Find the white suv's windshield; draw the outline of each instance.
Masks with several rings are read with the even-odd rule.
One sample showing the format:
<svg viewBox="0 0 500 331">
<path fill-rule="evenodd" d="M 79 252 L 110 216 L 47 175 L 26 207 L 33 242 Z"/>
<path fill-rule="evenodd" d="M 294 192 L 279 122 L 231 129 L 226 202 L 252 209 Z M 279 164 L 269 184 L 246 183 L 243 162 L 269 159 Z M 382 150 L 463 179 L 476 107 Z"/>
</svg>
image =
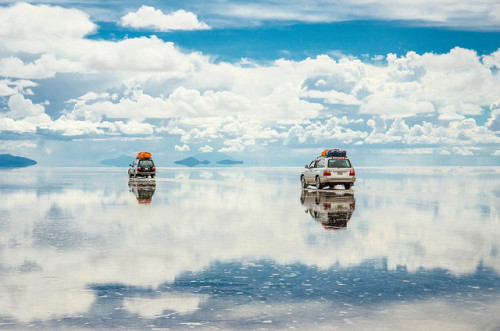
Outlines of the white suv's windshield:
<svg viewBox="0 0 500 331">
<path fill-rule="evenodd" d="M 351 168 L 351 165 L 349 160 L 347 159 L 329 159 L 328 162 L 328 168 Z"/>
</svg>

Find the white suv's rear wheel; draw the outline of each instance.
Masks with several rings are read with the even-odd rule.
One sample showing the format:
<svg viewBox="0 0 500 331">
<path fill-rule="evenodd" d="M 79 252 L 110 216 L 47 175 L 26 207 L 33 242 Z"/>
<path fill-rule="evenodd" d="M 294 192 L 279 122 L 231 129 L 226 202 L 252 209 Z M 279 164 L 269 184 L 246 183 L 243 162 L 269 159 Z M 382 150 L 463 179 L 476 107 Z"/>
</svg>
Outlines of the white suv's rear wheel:
<svg viewBox="0 0 500 331">
<path fill-rule="evenodd" d="M 322 184 L 319 176 L 316 176 L 315 182 L 317 190 L 318 189 L 322 189 L 323 185 Z"/>
</svg>

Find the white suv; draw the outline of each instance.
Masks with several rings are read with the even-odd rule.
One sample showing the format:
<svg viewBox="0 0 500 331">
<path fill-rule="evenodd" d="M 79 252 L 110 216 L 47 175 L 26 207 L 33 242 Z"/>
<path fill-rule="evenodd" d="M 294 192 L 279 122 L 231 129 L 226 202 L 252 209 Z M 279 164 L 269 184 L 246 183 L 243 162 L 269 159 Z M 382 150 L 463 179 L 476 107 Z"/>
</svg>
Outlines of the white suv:
<svg viewBox="0 0 500 331">
<path fill-rule="evenodd" d="M 345 157 L 337 157 L 319 156 L 308 165 L 306 165 L 304 170 L 301 175 L 301 182 L 302 188 L 306 188 L 310 185 L 315 185 L 316 189 L 321 189 L 326 186 L 328 186 L 333 189 L 335 185 L 344 185 L 345 189 L 349 189 L 353 185 L 356 180 L 354 169 L 349 158 Z"/>
</svg>

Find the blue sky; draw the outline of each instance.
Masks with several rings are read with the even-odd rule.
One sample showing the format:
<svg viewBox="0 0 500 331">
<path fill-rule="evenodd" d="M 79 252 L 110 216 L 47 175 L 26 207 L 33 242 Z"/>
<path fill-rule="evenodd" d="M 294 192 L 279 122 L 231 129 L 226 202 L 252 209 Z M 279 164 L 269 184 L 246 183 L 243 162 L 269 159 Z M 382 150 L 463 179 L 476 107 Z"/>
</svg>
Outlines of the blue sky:
<svg viewBox="0 0 500 331">
<path fill-rule="evenodd" d="M 67 165 L 94 165 L 101 160 L 149 150 L 161 165 L 172 166 L 174 161 L 189 156 L 213 158 L 217 153 L 255 165 L 277 165 L 277 160 L 292 165 L 303 165 L 325 148 L 345 148 L 357 165 L 409 164 L 452 165 L 500 165 L 500 4 L 496 1 L 440 1 L 408 3 L 401 0 L 379 1 L 275 1 L 117 1 L 0 1 L 0 152 L 30 157 L 47 166 L 59 165 L 62 157 Z"/>
</svg>

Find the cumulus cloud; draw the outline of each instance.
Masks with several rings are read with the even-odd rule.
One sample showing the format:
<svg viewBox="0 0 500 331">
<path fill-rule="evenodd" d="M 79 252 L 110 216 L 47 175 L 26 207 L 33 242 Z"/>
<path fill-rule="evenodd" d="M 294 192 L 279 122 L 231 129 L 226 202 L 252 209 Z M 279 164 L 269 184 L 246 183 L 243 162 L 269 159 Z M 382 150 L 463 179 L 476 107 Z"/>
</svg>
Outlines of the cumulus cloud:
<svg viewBox="0 0 500 331">
<path fill-rule="evenodd" d="M 190 151 L 190 149 L 189 145 L 185 144 L 181 146 L 177 145 L 174 146 L 175 151 L 181 152 L 185 152 Z"/>
<path fill-rule="evenodd" d="M 213 151 L 215 149 L 209 145 L 204 145 L 206 146 L 201 146 L 199 149 L 200 152 L 205 153 L 209 153 Z"/>
<path fill-rule="evenodd" d="M 474 154 L 474 153 L 471 147 L 466 148 L 462 147 L 455 146 L 454 148 L 453 146 L 453 152 L 456 154 L 464 156 L 473 156 Z"/>
<path fill-rule="evenodd" d="M 489 129 L 493 131 L 498 132 L 500 131 L 500 100 L 495 102 L 490 105 L 491 114 L 490 117 L 487 122 L 486 125 Z"/>
<path fill-rule="evenodd" d="M 162 134 L 178 137 L 178 148 L 195 144 L 200 151 L 208 146 L 214 150 L 237 152 L 272 143 L 307 146 L 332 140 L 354 145 L 375 144 L 432 145 L 451 152 L 454 146 L 498 144 L 499 123 L 498 96 L 500 94 L 499 51 L 481 57 L 474 51 L 457 47 L 443 54 L 409 52 L 402 56 L 387 54 L 383 63 L 379 55 L 377 65 L 350 57 L 333 58 L 325 54 L 298 61 L 282 59 L 263 64 L 244 61 L 235 63 L 217 62 L 203 54 L 179 49 L 174 43 L 164 41 L 154 36 L 111 40 L 95 40 L 84 38 L 96 28 L 87 15 L 81 11 L 54 6 L 21 4 L 0 8 L 0 75 L 7 78 L 0 80 L 1 131 L 14 132 L 46 132 L 68 136 L 102 135 L 106 136 Z M 32 102 L 27 96 L 45 88 L 49 77 L 54 83 L 62 73 L 68 74 L 76 81 L 83 77 L 99 83 L 90 89 L 70 96 L 66 102 L 67 109 L 51 109 L 51 118 L 46 113 L 46 104 Z M 165 13 L 151 7 L 144 6 L 136 12 L 122 17 L 131 26 L 147 19 L 173 22 L 172 17 L 188 12 Z M 485 125 L 478 125 L 471 117 L 485 114 L 489 106 L 491 113 Z M 68 31 L 54 28 L 65 24 L 72 25 Z M 22 21 L 19 31 L 13 27 Z"/>
<path fill-rule="evenodd" d="M 0 7 L 0 41 L 0 50 L 6 50 L 15 53 L 19 53 L 23 52 L 27 53 L 36 54 L 47 52 L 54 48 L 63 52 L 72 49 L 76 41 L 80 40 L 85 36 L 93 32 L 97 27 L 94 23 L 89 20 L 89 16 L 82 11 L 58 6 L 36 5 L 21 2 L 9 7 Z"/>
<path fill-rule="evenodd" d="M 121 18 L 120 22 L 122 26 L 129 26 L 135 28 L 151 28 L 158 31 L 187 30 L 205 30 L 210 28 L 205 22 L 199 22 L 197 16 L 193 13 L 182 10 L 178 10 L 166 15 L 159 9 L 144 5 L 135 12 L 132 12 L 127 14 Z"/>
<path fill-rule="evenodd" d="M 44 106 L 40 104 L 34 104 L 30 99 L 26 99 L 23 95 L 19 94 L 15 94 L 9 97 L 8 106 L 10 111 L 6 114 L 9 118 L 16 119 L 24 118 L 28 117 L 32 117 L 44 114 L 45 110 Z"/>
<path fill-rule="evenodd" d="M 16 78 L 23 78 L 38 79 L 54 77 L 57 72 L 64 73 L 85 72 L 84 68 L 82 64 L 77 62 L 64 59 L 56 59 L 52 54 L 44 54 L 38 59 L 30 63 L 25 63 L 20 59 L 16 57 L 9 57 L 0 59 L 0 76 Z"/>
</svg>

